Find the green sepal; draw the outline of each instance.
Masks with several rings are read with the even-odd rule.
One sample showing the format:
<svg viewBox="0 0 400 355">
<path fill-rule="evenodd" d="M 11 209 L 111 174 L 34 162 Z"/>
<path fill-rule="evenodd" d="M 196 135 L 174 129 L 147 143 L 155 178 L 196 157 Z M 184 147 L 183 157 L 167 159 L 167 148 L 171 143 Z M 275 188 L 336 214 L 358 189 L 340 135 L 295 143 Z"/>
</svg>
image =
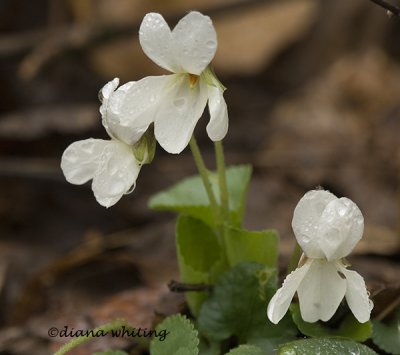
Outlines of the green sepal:
<svg viewBox="0 0 400 355">
<path fill-rule="evenodd" d="M 141 164 L 150 164 L 154 158 L 156 149 L 156 140 L 154 134 L 154 130 L 153 125 L 151 125 L 136 144 L 135 144 L 133 148 L 133 152 L 137 161 Z"/>
</svg>

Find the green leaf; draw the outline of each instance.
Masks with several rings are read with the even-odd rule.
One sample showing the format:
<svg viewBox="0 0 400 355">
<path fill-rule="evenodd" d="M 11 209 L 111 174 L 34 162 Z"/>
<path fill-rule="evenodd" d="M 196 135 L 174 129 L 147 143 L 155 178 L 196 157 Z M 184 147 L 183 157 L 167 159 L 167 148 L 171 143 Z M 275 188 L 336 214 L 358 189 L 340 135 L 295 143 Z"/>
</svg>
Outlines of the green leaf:
<svg viewBox="0 0 400 355">
<path fill-rule="evenodd" d="M 195 355 L 199 354 L 198 345 L 199 345 L 198 332 L 194 329 L 194 325 L 184 316 L 177 314 L 167 318 L 156 327 L 156 332 L 166 331 L 166 338 L 162 341 L 158 338 L 153 339 L 150 344 L 150 355 Z"/>
<path fill-rule="evenodd" d="M 362 355 L 376 355 L 378 354 L 366 346 L 347 339 L 335 338 L 317 338 L 313 339 L 308 339 L 300 340 L 285 344 L 279 347 L 278 354 L 281 355 L 308 355 L 312 354 L 327 355 L 355 355 L 353 354 Z"/>
<path fill-rule="evenodd" d="M 359 323 L 355 317 L 351 314 L 347 315 L 341 323 L 339 327 L 334 329 L 327 326 L 320 322 L 313 323 L 305 322 L 301 316 L 299 304 L 291 304 L 290 309 L 294 323 L 295 323 L 300 331 L 305 335 L 312 337 L 319 337 L 336 336 L 353 339 L 352 340 L 363 342 L 367 340 L 372 335 L 372 324 L 370 321 L 363 323 Z"/>
<path fill-rule="evenodd" d="M 245 261 L 250 261 L 255 262 L 272 267 L 276 267 L 278 255 L 278 248 L 279 236 L 275 230 L 255 231 L 248 231 L 243 229 L 231 227 L 225 227 L 225 242 L 228 259 L 231 266 L 234 266 L 239 263 Z"/>
<path fill-rule="evenodd" d="M 116 350 L 105 350 L 107 351 L 98 352 L 91 354 L 94 355 L 127 355 L 129 354 L 124 351 Z"/>
<path fill-rule="evenodd" d="M 212 340 L 220 341 L 236 335 L 241 343 L 248 343 L 259 346 L 266 352 L 271 351 L 280 343 L 293 339 L 297 331 L 290 319 L 286 322 L 275 325 L 269 322 L 266 315 L 267 303 L 276 290 L 276 270 L 254 263 L 241 263 L 222 275 L 215 286 L 212 294 L 204 303 L 200 311 L 198 319 L 200 331 Z"/>
<path fill-rule="evenodd" d="M 221 353 L 220 347 L 221 348 L 220 342 L 210 341 L 201 336 L 200 335 L 199 354 L 202 355 L 220 355 Z"/>
<path fill-rule="evenodd" d="M 386 352 L 392 354 L 400 355 L 400 327 L 399 329 L 400 321 L 400 308 L 394 315 L 388 324 L 383 323 L 377 320 L 373 320 L 373 334 L 372 339 L 375 344 L 380 348 Z"/>
<path fill-rule="evenodd" d="M 177 221 L 176 240 L 176 247 L 180 272 L 181 281 L 187 283 L 198 283 L 213 284 L 217 278 L 225 269 L 225 265 L 223 259 L 223 254 L 216 235 L 211 228 L 200 220 L 187 216 L 180 216 Z M 187 292 L 186 297 L 193 314 L 197 315 L 201 305 L 208 295 L 206 292 Z"/>
<path fill-rule="evenodd" d="M 215 223 L 212 211 L 209 205 L 209 200 L 202 182 L 200 176 L 195 176 L 183 180 L 170 188 L 154 195 L 149 202 L 149 207 L 153 209 L 169 211 L 186 214 L 199 219 L 211 226 L 215 228 Z M 252 170 L 250 166 L 246 165 L 228 167 L 226 170 L 229 199 L 232 223 L 236 226 L 240 226 L 243 216 L 247 192 Z M 219 203 L 219 195 L 218 176 L 215 172 L 210 172 L 209 177 L 215 196 Z"/>
<path fill-rule="evenodd" d="M 276 325 L 272 323 L 268 320 L 263 324 L 253 330 L 249 335 L 247 339 L 247 343 L 257 346 L 262 349 L 265 353 L 270 354 L 275 354 L 278 346 L 283 343 L 296 339 L 298 332 L 289 314 L 288 314 Z"/>
<path fill-rule="evenodd" d="M 258 347 L 251 345 L 240 345 L 240 346 L 230 351 L 227 355 L 265 355 L 265 352 L 264 352 Z"/>
</svg>

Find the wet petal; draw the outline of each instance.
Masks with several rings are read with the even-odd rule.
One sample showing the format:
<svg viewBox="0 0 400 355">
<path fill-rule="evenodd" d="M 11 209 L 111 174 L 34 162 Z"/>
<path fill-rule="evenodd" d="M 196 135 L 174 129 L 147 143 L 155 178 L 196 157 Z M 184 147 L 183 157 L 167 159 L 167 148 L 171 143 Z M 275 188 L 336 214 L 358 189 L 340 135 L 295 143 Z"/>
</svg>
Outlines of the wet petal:
<svg viewBox="0 0 400 355">
<path fill-rule="evenodd" d="M 118 86 L 119 84 L 119 78 L 115 78 L 107 83 L 106 83 L 100 91 L 99 93 L 99 97 L 100 101 L 102 104 L 100 107 L 100 112 L 102 115 L 105 114 L 106 110 L 107 110 L 108 100 L 110 97 L 114 92 Z"/>
<path fill-rule="evenodd" d="M 132 152 L 131 147 L 123 143 L 117 141 L 111 140 L 104 148 L 98 162 L 98 166 L 93 178 L 92 188 L 97 201 L 105 207 L 109 207 L 116 203 L 123 195 L 134 188 L 135 183 L 140 170 L 140 168 Z"/>
<path fill-rule="evenodd" d="M 267 312 L 269 320 L 273 323 L 276 324 L 283 318 L 287 311 L 297 289 L 310 268 L 312 262 L 310 259 L 306 264 L 299 268 L 295 270 L 290 274 L 286 278 L 282 286 L 275 294 L 272 298 L 268 305 L 268 310 Z"/>
<path fill-rule="evenodd" d="M 340 271 L 345 275 L 347 282 L 347 287 L 345 297 L 350 309 L 358 321 L 361 323 L 367 322 L 370 318 L 371 311 L 373 307 L 373 304 L 369 297 L 365 282 L 362 276 L 355 271 L 348 270 L 341 266 Z"/>
<path fill-rule="evenodd" d="M 148 127 L 154 120 L 156 111 L 158 110 L 159 101 L 162 93 L 172 76 L 153 76 L 151 77 L 146 77 L 139 81 L 135 82 L 130 82 L 122 86 L 113 94 L 109 100 L 107 113 L 106 117 L 107 125 L 113 136 L 121 140 L 127 144 L 132 145 L 136 143 L 146 131 Z"/>
<path fill-rule="evenodd" d="M 327 204 L 338 198 L 330 192 L 323 190 L 313 190 L 306 193 L 301 199 L 295 208 L 292 223 L 292 227 L 297 240 L 299 244 L 307 256 L 313 258 L 323 258 L 325 256 L 320 247 L 318 230 L 319 226 L 319 220 Z"/>
<path fill-rule="evenodd" d="M 222 140 L 225 136 L 228 130 L 228 115 L 227 106 L 225 101 L 223 97 L 223 90 L 215 86 L 208 85 L 208 103 L 210 115 L 210 121 L 207 126 L 207 132 L 211 140 L 216 141 Z"/>
<path fill-rule="evenodd" d="M 307 322 L 315 322 L 319 320 L 326 321 L 332 317 L 336 311 L 346 292 L 346 281 L 338 273 L 336 263 L 317 259 L 312 264 L 306 275 L 299 286 L 297 291 L 299 297 L 300 309 L 303 320 Z"/>
<path fill-rule="evenodd" d="M 207 67 L 214 57 L 217 47 L 217 38 L 216 33 L 210 18 L 198 12 L 192 11 L 180 20 L 172 32 L 173 53 L 175 54 L 176 58 L 175 62 L 181 67 L 181 71 L 193 74 L 200 75 L 203 70 Z"/>
<path fill-rule="evenodd" d="M 193 133 L 196 124 L 203 112 L 207 101 L 207 86 L 200 79 L 192 89 L 189 84 L 189 79 L 188 75 L 182 75 L 176 74 L 175 81 L 165 92 L 165 96 L 162 97 L 156 116 L 155 123 L 155 136 L 160 145 L 168 152 L 176 154 L 181 152 L 187 145 Z"/>
<path fill-rule="evenodd" d="M 175 55 L 172 43 L 172 34 L 168 25 L 162 16 L 157 13 L 148 13 L 144 18 L 141 24 L 139 32 L 139 38 L 142 49 L 150 59 L 163 68 L 175 73 L 179 68 L 175 62 Z"/>
<path fill-rule="evenodd" d="M 364 228 L 364 220 L 361 211 L 354 202 L 347 198 L 341 198 L 329 202 L 321 216 L 319 223 L 319 244 L 325 255 L 328 260 L 333 260 L 343 258 L 349 254 L 362 236 Z"/>
<path fill-rule="evenodd" d="M 109 141 L 98 139 L 90 139 L 74 142 L 64 151 L 61 161 L 61 168 L 67 181 L 73 184 L 77 184 L 78 185 L 83 184 L 93 178 L 95 172 L 97 168 L 99 159 L 105 146 L 107 145 Z"/>
</svg>

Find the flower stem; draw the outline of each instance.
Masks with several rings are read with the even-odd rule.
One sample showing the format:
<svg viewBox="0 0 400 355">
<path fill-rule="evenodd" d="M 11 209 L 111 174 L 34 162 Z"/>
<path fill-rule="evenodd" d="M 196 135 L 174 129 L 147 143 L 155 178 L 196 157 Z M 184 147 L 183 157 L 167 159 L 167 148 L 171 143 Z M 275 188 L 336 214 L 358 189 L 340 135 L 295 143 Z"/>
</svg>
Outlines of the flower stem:
<svg viewBox="0 0 400 355">
<path fill-rule="evenodd" d="M 79 337 L 67 343 L 60 348 L 54 355 L 63 355 L 70 351 L 77 346 L 93 338 L 102 334 L 107 334 L 113 330 L 125 329 L 130 331 L 135 330 L 124 320 L 119 319 L 112 322 L 105 324 L 87 332 L 87 334 Z"/>
<path fill-rule="evenodd" d="M 218 177 L 220 193 L 221 207 L 221 214 L 225 222 L 229 222 L 230 218 L 229 209 L 229 201 L 227 183 L 225 168 L 225 162 L 222 141 L 217 141 L 214 143 L 215 147 L 216 161 L 217 165 Z"/>
<path fill-rule="evenodd" d="M 300 258 L 302 254 L 302 250 L 298 243 L 296 242 L 295 246 L 292 253 L 288 266 L 287 270 L 287 274 L 289 274 L 294 270 L 296 269 L 299 262 Z"/>
<path fill-rule="evenodd" d="M 209 199 L 212 210 L 218 224 L 216 225 L 221 224 L 219 220 L 220 220 L 219 208 L 212 189 L 211 184 L 209 180 L 208 171 L 206 167 L 199 148 L 194 135 L 193 135 L 191 139 L 189 144 L 194 158 L 195 163 L 200 175 L 207 194 Z"/>
</svg>

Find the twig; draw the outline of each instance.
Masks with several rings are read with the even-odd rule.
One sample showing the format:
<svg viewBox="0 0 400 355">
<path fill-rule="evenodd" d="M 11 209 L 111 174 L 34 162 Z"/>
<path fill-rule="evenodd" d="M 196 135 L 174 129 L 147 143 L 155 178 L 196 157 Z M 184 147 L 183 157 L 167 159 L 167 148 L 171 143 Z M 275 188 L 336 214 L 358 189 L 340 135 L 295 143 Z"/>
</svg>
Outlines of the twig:
<svg viewBox="0 0 400 355">
<path fill-rule="evenodd" d="M 400 307 L 400 296 L 399 296 L 390 303 L 377 315 L 376 319 L 381 321 L 394 311 L 399 305 Z"/>
<path fill-rule="evenodd" d="M 212 289 L 212 285 L 202 284 L 194 284 L 184 283 L 178 282 L 174 280 L 172 280 L 168 283 L 168 287 L 171 292 L 181 293 L 186 292 L 194 292 L 192 291 L 199 292 L 210 292 Z"/>
<path fill-rule="evenodd" d="M 390 3 L 385 0 L 369 0 L 387 10 L 391 15 L 400 16 L 400 8 Z"/>
</svg>

